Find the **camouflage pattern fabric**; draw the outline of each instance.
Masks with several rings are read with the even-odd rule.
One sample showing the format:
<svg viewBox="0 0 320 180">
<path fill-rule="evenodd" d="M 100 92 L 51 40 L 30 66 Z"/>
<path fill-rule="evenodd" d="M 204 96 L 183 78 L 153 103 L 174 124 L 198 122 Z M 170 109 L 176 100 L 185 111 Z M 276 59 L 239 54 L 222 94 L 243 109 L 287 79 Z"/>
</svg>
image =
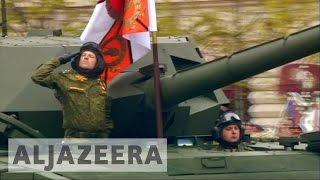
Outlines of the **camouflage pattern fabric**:
<svg viewBox="0 0 320 180">
<path fill-rule="evenodd" d="M 255 150 L 249 147 L 243 143 L 241 143 L 236 147 L 238 148 L 229 149 L 231 148 L 225 148 L 221 146 L 219 146 L 217 147 L 217 151 L 233 152 L 240 152 L 249 151 L 253 151 Z"/>
<path fill-rule="evenodd" d="M 254 151 L 254 149 L 253 149 L 246 144 L 248 143 L 243 142 L 239 143 L 239 144 L 236 148 L 230 149 L 232 148 L 226 148 L 220 145 L 217 141 L 214 141 L 212 142 L 213 150 L 217 151 L 232 152 L 239 152 L 250 151 Z"/>
</svg>

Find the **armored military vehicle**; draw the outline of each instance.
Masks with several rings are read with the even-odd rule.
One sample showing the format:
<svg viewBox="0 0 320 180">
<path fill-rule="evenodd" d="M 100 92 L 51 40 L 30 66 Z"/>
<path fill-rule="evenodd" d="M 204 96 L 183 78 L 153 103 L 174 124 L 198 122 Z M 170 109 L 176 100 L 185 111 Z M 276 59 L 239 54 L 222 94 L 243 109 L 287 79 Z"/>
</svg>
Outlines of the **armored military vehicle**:
<svg viewBox="0 0 320 180">
<path fill-rule="evenodd" d="M 1 179 L 85 179 L 146 178 L 155 177 L 160 179 L 239 178 L 251 179 L 262 178 L 319 179 L 320 159 L 320 132 L 314 132 L 302 135 L 298 138 L 280 138 L 272 142 L 258 142 L 250 146 L 256 151 L 244 152 L 216 152 L 211 143 L 211 129 L 218 118 L 218 114 L 221 104 L 230 103 L 220 88 L 268 70 L 316 53 L 320 51 L 320 25 L 258 45 L 209 62 L 204 61 L 200 51 L 192 38 L 188 37 L 160 37 L 158 47 L 161 76 L 163 108 L 163 132 L 168 141 L 168 173 L 90 173 L 86 172 L 68 173 L 44 173 L 40 172 L 30 173 L 7 172 L 6 155 L 6 143 L 8 138 L 22 138 L 63 137 L 61 108 L 51 92 L 32 83 L 30 76 L 33 69 L 53 56 L 57 56 L 78 51 L 81 44 L 78 37 L 63 37 L 59 31 L 39 30 L 29 33 L 28 37 L 2 37 L 0 43 L 0 82 L 1 86 L 0 101 L 0 136 L 3 149 L 0 164 Z M 111 137 L 124 138 L 143 138 L 156 137 L 156 122 L 155 117 L 152 54 L 149 53 L 116 78 L 109 86 L 109 92 L 112 99 L 112 117 L 116 126 Z M 58 70 L 69 68 L 67 65 Z"/>
</svg>

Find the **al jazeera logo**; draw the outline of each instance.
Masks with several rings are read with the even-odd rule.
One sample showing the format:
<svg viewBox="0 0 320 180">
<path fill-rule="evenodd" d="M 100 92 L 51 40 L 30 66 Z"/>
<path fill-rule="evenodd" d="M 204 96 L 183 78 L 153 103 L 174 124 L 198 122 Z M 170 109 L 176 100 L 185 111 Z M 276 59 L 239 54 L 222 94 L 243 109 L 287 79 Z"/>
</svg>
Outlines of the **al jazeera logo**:
<svg viewBox="0 0 320 180">
<path fill-rule="evenodd" d="M 107 172 L 167 172 L 167 143 L 166 139 L 9 139 L 9 144 L 8 153 L 9 157 L 8 162 L 8 172 L 33 172 L 37 171 L 54 172 Z"/>
</svg>

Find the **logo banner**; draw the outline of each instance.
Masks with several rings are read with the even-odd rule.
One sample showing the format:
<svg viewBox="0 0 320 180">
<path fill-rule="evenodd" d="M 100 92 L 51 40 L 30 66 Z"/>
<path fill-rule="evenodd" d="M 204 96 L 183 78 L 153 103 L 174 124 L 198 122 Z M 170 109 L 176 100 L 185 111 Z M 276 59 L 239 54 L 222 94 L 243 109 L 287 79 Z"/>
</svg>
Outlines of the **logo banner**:
<svg viewBox="0 0 320 180">
<path fill-rule="evenodd" d="M 70 138 L 68 139 L 9 139 L 8 156 L 8 172 L 34 172 L 38 171 L 53 172 L 167 172 L 167 139 L 84 139 Z"/>
</svg>

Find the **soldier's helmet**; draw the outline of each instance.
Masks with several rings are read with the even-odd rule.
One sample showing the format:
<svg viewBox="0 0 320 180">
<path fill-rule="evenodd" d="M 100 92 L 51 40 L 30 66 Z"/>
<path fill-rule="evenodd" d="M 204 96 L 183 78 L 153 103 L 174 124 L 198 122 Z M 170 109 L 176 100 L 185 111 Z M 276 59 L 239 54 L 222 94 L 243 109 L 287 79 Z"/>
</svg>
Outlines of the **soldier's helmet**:
<svg viewBox="0 0 320 180">
<path fill-rule="evenodd" d="M 242 122 L 239 116 L 233 112 L 231 111 L 227 111 L 221 115 L 218 122 L 212 131 L 213 135 L 213 139 L 219 142 L 220 144 L 228 146 L 234 146 L 238 145 L 241 141 L 244 135 L 244 130 L 242 127 Z M 239 141 L 233 143 L 227 142 L 222 138 L 222 130 L 229 125 L 236 125 L 239 127 L 240 131 L 240 136 Z"/>
<path fill-rule="evenodd" d="M 100 48 L 98 44 L 94 42 L 86 42 L 88 43 L 84 43 L 80 48 L 80 55 L 73 58 L 73 59 L 71 63 L 72 68 L 79 73 L 86 76 L 90 78 L 95 78 L 101 75 L 103 72 L 106 66 L 104 60 L 103 55 Z M 96 56 L 97 60 L 97 64 L 95 68 L 90 70 L 88 69 L 84 69 L 80 67 L 79 66 L 80 57 L 81 55 L 84 51 L 88 51 L 93 52 Z"/>
</svg>

